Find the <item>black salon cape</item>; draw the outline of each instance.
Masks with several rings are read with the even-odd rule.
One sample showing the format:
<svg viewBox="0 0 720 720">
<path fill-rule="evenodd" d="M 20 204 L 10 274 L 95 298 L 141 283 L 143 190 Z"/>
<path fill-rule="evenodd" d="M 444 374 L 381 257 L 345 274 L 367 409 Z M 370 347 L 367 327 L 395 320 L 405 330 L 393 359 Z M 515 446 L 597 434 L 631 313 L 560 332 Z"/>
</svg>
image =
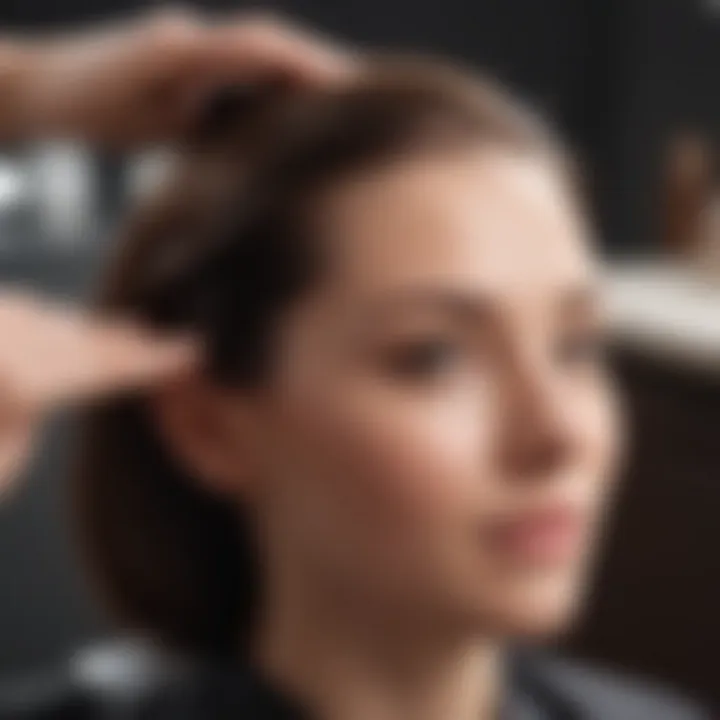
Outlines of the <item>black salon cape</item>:
<svg viewBox="0 0 720 720">
<path fill-rule="evenodd" d="M 299 706 L 251 668 L 206 667 L 155 683 L 151 688 L 131 680 L 123 688 L 111 683 L 107 686 L 80 682 L 64 671 L 0 685 L 0 720 L 313 720 Z M 513 656 L 508 693 L 500 720 L 712 720 L 711 714 L 690 702 L 666 691 L 535 653 Z"/>
</svg>

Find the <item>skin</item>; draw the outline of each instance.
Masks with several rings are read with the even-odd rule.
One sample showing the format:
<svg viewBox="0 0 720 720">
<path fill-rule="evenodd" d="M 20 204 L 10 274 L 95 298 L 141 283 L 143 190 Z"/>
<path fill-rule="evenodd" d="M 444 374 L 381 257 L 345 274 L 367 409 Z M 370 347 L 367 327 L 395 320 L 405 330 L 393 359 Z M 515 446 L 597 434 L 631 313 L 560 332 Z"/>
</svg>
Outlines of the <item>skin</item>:
<svg viewBox="0 0 720 720">
<path fill-rule="evenodd" d="M 159 403 L 160 419 L 176 449 L 216 491 L 251 508 L 256 520 L 266 579 L 264 611 L 255 646 L 258 661 L 325 717 L 490 718 L 499 698 L 501 652 L 507 640 L 558 632 L 575 616 L 607 502 L 612 493 L 619 434 L 617 409 L 601 353 L 602 320 L 588 231 L 549 161 L 485 147 L 407 158 L 335 186 L 321 202 L 319 238 L 330 260 L 324 279 L 286 314 L 280 329 L 281 347 L 272 381 L 251 396 L 227 395 L 192 383 Z"/>
</svg>

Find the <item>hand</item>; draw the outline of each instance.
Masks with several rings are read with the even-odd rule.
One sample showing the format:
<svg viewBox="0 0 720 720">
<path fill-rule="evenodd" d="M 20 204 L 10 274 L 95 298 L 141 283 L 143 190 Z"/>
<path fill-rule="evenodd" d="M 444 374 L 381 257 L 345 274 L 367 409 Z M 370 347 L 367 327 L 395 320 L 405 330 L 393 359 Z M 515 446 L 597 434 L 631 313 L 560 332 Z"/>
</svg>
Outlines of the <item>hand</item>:
<svg viewBox="0 0 720 720">
<path fill-rule="evenodd" d="M 64 403 L 153 387 L 191 375 L 198 359 L 197 349 L 185 339 L 164 338 L 130 322 L 115 320 L 103 320 L 32 296 L 6 293 L 0 294 L 0 448 L 0 491 L 7 489 L 20 472 L 29 455 L 36 430 L 49 411 Z"/>
<path fill-rule="evenodd" d="M 210 92 L 233 83 L 252 83 L 281 78 L 297 84 L 321 84 L 342 81 L 356 67 L 354 57 L 305 31 L 265 17 L 252 16 L 206 21 L 194 15 L 171 12 L 109 29 L 49 40 L 36 40 L 24 47 L 24 56 L 28 70 L 25 74 L 24 128 L 33 134 L 72 136 L 123 149 L 147 143 L 171 141 L 190 128 Z"/>
</svg>

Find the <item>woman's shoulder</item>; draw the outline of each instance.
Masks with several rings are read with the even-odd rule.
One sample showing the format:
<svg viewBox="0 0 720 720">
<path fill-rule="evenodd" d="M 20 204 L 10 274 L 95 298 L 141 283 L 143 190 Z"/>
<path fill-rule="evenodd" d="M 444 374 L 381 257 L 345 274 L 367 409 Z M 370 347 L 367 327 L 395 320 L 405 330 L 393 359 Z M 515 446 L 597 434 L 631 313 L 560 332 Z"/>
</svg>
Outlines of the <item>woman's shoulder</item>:
<svg viewBox="0 0 720 720">
<path fill-rule="evenodd" d="M 600 720 L 711 720 L 710 711 L 701 703 L 660 683 L 598 666 L 564 658 L 550 653 L 532 652 L 523 654 L 518 664 L 521 681 L 531 694 L 541 695 L 548 701 L 564 705 L 570 709 L 570 716 Z"/>
</svg>

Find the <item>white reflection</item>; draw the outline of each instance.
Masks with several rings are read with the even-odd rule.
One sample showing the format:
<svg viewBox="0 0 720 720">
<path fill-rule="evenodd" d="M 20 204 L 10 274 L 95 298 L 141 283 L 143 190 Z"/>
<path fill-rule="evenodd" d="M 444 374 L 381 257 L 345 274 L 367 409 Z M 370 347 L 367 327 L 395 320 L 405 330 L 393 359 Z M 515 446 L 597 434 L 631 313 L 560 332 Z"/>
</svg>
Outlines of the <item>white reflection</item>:
<svg viewBox="0 0 720 720">
<path fill-rule="evenodd" d="M 26 189 L 23 174 L 14 162 L 4 160 L 0 162 L 0 212 L 6 211 L 15 207 L 22 202 L 23 196 Z"/>
<path fill-rule="evenodd" d="M 28 163 L 28 170 L 41 240 L 49 244 L 72 247 L 88 239 L 90 226 L 94 218 L 93 192 L 91 177 L 91 156 L 84 147 L 64 143 L 39 145 L 31 154 Z"/>
</svg>

